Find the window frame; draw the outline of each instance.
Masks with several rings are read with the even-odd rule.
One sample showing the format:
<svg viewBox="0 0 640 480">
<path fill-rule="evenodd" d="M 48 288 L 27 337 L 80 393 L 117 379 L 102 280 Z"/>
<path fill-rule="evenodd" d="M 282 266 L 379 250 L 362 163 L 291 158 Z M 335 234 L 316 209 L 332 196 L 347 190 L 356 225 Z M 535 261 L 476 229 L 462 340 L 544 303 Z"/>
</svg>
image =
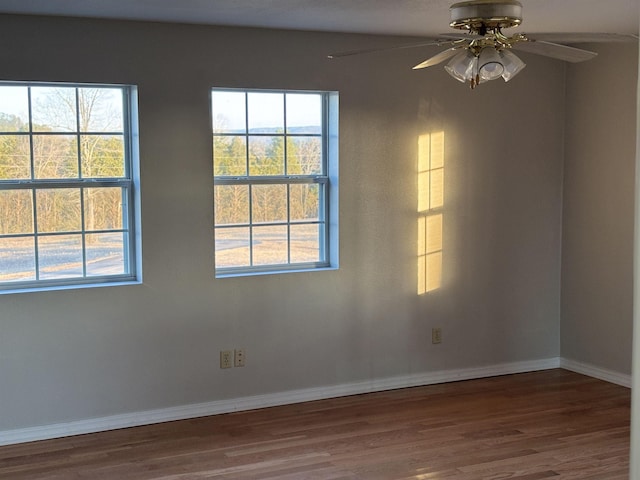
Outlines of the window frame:
<svg viewBox="0 0 640 480">
<path fill-rule="evenodd" d="M 214 270 L 216 278 L 334 269 L 338 268 L 338 227 L 337 223 L 338 191 L 337 175 L 338 171 L 337 145 L 338 131 L 338 92 L 310 90 L 241 88 L 212 87 L 210 91 L 211 124 L 212 140 L 217 137 L 244 137 L 246 146 L 245 151 L 246 175 L 234 176 L 221 176 L 215 174 L 215 152 L 212 152 L 213 178 L 213 188 L 220 186 L 248 186 L 249 217 L 246 223 L 216 224 L 216 207 L 214 198 Z M 284 95 L 284 129 L 282 133 L 258 133 L 249 131 L 248 95 L 252 93 L 275 93 Z M 321 132 L 317 134 L 287 132 L 286 94 L 315 94 L 321 96 Z M 250 175 L 250 158 L 249 137 L 282 137 L 284 148 L 284 175 Z M 322 148 L 322 173 L 309 175 L 287 174 L 287 156 L 286 152 L 288 140 L 293 137 L 319 137 Z M 286 221 L 266 222 L 253 222 L 251 188 L 257 185 L 283 185 L 287 187 L 287 217 Z M 243 132 L 215 133 L 213 127 L 213 99 L 211 95 L 215 92 L 243 93 L 245 97 L 245 128 Z M 254 238 L 253 234 L 254 224 L 259 227 L 280 226 L 287 226 L 287 263 L 253 265 Z M 240 227 L 249 228 L 249 265 L 220 267 L 216 263 L 217 252 L 216 243 L 216 235 L 218 231 Z M 291 226 L 316 224 L 324 231 L 318 236 L 319 260 L 310 262 L 291 262 Z M 289 190 L 290 186 L 296 184 L 319 185 L 318 219 L 306 221 L 291 220 Z"/>
<path fill-rule="evenodd" d="M 0 180 L 0 192 L 30 190 L 33 221 L 32 233 L 0 234 L 0 238 L 34 238 L 33 254 L 35 279 L 22 281 L 0 281 L 0 294 L 47 290 L 128 284 L 141 282 L 141 264 L 140 259 L 141 245 L 140 236 L 139 159 L 137 143 L 137 89 L 134 85 L 68 82 L 0 81 L 0 86 L 28 87 L 29 118 L 27 131 L 2 131 L 0 134 L 29 137 L 29 163 L 31 179 Z M 48 179 L 35 179 L 33 139 L 35 135 L 64 135 L 76 137 L 79 147 L 81 135 L 122 135 L 123 147 L 123 177 L 82 177 L 82 155 L 80 147 L 77 152 L 78 178 Z M 34 130 L 31 87 L 74 88 L 76 107 L 76 129 L 68 132 L 42 132 Z M 81 235 L 82 276 L 52 279 L 39 279 L 39 237 L 55 237 L 65 235 Z M 122 92 L 122 131 L 80 131 L 79 89 L 91 89 L 114 89 Z M 80 229 L 56 232 L 38 232 L 37 191 L 62 189 L 64 188 L 78 189 L 80 197 Z M 89 188 L 119 188 L 122 192 L 122 228 L 107 230 L 101 229 L 87 230 L 85 223 L 85 191 Z M 87 275 L 87 259 L 86 236 L 90 234 L 102 234 L 107 233 L 123 234 L 123 265 L 127 273 L 106 275 Z"/>
</svg>

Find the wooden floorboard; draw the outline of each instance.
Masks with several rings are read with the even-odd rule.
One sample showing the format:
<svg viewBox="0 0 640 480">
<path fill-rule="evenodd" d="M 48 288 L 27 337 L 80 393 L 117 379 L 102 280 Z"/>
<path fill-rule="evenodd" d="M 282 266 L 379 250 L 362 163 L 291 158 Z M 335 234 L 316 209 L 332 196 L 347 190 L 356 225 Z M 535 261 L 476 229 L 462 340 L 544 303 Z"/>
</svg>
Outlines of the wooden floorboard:
<svg viewBox="0 0 640 480">
<path fill-rule="evenodd" d="M 546 479 L 619 480 L 628 479 L 630 432 L 630 389 L 559 369 L 547 371 L 412 388 L 312 402 L 10 446 L 0 447 L 0 478 L 8 480 L 71 480 L 75 479 L 170 480 L 210 479 L 311 480 L 413 480 Z"/>
</svg>

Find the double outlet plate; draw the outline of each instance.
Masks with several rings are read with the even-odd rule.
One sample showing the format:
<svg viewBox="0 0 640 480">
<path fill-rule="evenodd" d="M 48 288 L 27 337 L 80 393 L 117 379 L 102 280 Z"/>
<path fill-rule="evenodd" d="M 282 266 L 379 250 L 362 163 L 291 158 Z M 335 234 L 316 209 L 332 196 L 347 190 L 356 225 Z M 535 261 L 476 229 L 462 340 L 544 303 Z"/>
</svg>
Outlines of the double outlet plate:
<svg viewBox="0 0 640 480">
<path fill-rule="evenodd" d="M 220 368 L 225 369 L 235 367 L 245 367 L 245 353 L 244 349 L 236 349 L 234 350 L 228 350 L 220 351 Z"/>
<path fill-rule="evenodd" d="M 432 344 L 438 344 L 442 343 L 442 329 L 439 327 L 434 327 L 436 328 L 432 328 Z"/>
</svg>

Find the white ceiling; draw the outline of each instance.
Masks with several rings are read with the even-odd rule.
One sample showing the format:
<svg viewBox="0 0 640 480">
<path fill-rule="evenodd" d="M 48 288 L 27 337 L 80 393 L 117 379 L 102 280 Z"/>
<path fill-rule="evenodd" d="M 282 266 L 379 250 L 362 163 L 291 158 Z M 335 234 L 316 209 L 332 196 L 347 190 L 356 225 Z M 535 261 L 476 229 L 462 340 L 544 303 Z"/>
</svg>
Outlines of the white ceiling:
<svg viewBox="0 0 640 480">
<path fill-rule="evenodd" d="M 448 31 L 449 7 L 455 0 L 0 0 L 0 13 L 39 14 L 157 21 L 326 31 L 423 36 L 432 36 Z M 561 32 L 639 34 L 639 0 L 520 0 L 523 5 L 523 24 L 519 30 L 524 33 Z"/>
</svg>

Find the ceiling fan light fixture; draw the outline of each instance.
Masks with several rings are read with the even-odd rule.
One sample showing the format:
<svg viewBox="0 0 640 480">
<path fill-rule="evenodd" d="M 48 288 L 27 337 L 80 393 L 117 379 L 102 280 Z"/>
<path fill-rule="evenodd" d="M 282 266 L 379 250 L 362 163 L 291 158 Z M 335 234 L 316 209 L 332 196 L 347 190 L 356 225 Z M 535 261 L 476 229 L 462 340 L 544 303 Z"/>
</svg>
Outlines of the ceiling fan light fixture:
<svg viewBox="0 0 640 480">
<path fill-rule="evenodd" d="M 517 75 L 521 71 L 525 68 L 526 64 L 517 56 L 509 50 L 503 50 L 500 54 L 502 62 L 504 69 L 502 76 L 505 82 L 507 82 Z"/>
<path fill-rule="evenodd" d="M 456 54 L 448 63 L 444 68 L 455 79 L 463 83 L 469 83 L 473 89 L 479 84 L 499 78 L 503 78 L 507 83 L 527 65 L 512 52 L 505 49 L 500 51 L 493 46 L 487 46 L 478 52 L 470 49 L 466 49 Z"/>
<path fill-rule="evenodd" d="M 466 49 L 459 53 L 452 58 L 444 68 L 451 76 L 462 83 L 466 83 L 470 81 L 474 78 L 477 68 L 477 57 L 469 50 Z"/>
<path fill-rule="evenodd" d="M 510 35 L 501 31 L 522 24 L 522 4 L 517 0 L 466 0 L 454 4 L 450 7 L 451 19 L 450 27 L 466 32 L 460 35 L 442 34 L 440 38 L 424 43 L 382 48 L 351 51 L 329 55 L 329 58 L 386 50 L 412 48 L 421 46 L 450 45 L 447 50 L 442 51 L 414 66 L 414 71 L 448 62 L 444 69 L 454 78 L 463 83 L 469 83 L 471 90 L 483 83 L 500 78 L 508 82 L 525 68 L 526 64 L 511 51 L 512 48 L 573 63 L 589 60 L 597 56 L 597 53 L 572 46 L 554 42 L 555 34 L 550 35 L 540 34 L 542 38 L 536 39 L 522 33 Z M 615 34 L 574 34 L 567 38 L 567 43 L 581 43 L 593 38 L 637 39 L 637 35 Z M 567 34 L 556 34 L 565 38 Z"/>
<path fill-rule="evenodd" d="M 502 76 L 505 71 L 502 58 L 494 46 L 487 46 L 482 49 L 478 57 L 478 73 L 481 81 L 488 81 L 496 79 Z"/>
</svg>

